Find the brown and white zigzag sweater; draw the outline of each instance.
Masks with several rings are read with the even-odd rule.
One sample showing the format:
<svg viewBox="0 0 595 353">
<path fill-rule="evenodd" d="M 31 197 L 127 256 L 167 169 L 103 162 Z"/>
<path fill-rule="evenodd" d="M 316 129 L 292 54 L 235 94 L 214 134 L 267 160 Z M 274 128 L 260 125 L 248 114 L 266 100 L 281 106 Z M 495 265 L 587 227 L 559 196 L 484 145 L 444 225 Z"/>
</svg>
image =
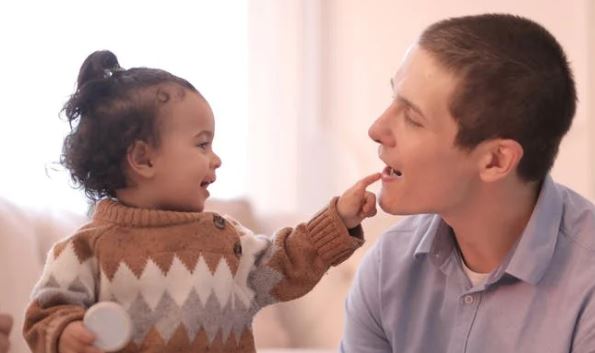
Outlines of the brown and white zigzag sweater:
<svg viewBox="0 0 595 353">
<path fill-rule="evenodd" d="M 50 252 L 41 278 L 33 291 L 31 303 L 26 313 L 24 334 L 33 352 L 57 352 L 58 339 L 67 324 L 83 318 L 86 309 L 99 301 L 113 301 L 121 304 L 130 315 L 133 323 L 132 341 L 120 352 L 256 352 L 251 326 L 254 315 L 265 305 L 300 297 L 311 290 L 331 265 L 337 265 L 351 255 L 364 241 L 360 227 L 348 232 L 336 212 L 336 199 L 332 200 L 329 207 L 321 211 L 308 222 L 293 228 L 284 228 L 271 237 L 257 236 L 231 219 L 210 212 L 192 213 L 129 208 L 110 200 L 99 201 L 91 222 L 65 241 L 56 244 Z"/>
</svg>

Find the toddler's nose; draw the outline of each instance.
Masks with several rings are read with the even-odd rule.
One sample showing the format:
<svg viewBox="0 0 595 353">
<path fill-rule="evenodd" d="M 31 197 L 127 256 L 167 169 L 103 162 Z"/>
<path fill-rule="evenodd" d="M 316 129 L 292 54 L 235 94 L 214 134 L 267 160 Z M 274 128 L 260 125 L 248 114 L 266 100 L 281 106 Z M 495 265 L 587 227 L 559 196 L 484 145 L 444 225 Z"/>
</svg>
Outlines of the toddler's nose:
<svg viewBox="0 0 595 353">
<path fill-rule="evenodd" d="M 217 154 L 213 153 L 213 157 L 211 161 L 211 164 L 212 168 L 216 169 L 222 166 L 222 161 L 220 157 Z"/>
</svg>

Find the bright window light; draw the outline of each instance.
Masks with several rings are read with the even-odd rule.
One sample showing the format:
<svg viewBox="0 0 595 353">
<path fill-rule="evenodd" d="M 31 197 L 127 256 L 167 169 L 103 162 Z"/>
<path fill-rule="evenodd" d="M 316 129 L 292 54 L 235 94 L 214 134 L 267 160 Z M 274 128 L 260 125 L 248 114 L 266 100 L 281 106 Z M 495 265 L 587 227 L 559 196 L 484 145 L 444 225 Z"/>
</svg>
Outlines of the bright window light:
<svg viewBox="0 0 595 353">
<path fill-rule="evenodd" d="M 218 0 L 170 1 L 55 1 L 5 1 L 0 4 L 0 30 L 2 34 L 1 75 L 0 96 L 2 100 L 0 120 L 0 196 L 28 206 L 53 207 L 84 213 L 88 204 L 83 191 L 72 188 L 68 173 L 58 164 L 63 138 L 68 131 L 68 123 L 57 115 L 74 88 L 76 77 L 83 60 L 92 52 L 99 49 L 109 49 L 115 53 L 123 67 L 143 66 L 161 68 L 190 81 L 210 103 L 215 114 L 216 125 L 215 150 L 224 162 L 218 173 L 218 180 L 211 188 L 211 196 L 221 198 L 232 198 L 245 194 L 247 126 L 247 0 L 228 1 Z"/>
</svg>

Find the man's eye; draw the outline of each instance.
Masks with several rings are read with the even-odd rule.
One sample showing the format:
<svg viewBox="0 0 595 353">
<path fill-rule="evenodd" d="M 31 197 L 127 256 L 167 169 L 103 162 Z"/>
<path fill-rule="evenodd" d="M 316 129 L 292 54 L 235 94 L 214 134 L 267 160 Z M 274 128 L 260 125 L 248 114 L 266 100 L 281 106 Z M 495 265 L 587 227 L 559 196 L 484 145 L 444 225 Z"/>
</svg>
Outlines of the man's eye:
<svg viewBox="0 0 595 353">
<path fill-rule="evenodd" d="M 422 125 L 418 122 L 411 118 L 410 113 L 406 111 L 404 114 L 405 119 L 407 122 L 408 123 L 416 127 L 421 127 Z"/>
</svg>

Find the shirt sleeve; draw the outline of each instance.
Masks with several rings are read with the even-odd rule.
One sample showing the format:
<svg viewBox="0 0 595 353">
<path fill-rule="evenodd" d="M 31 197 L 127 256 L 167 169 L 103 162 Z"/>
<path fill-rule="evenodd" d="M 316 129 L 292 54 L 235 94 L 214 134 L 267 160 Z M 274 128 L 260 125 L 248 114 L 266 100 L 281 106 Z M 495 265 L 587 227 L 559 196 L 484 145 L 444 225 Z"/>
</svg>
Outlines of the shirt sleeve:
<svg viewBox="0 0 595 353">
<path fill-rule="evenodd" d="M 369 353 L 392 352 L 392 348 L 385 334 L 382 324 L 381 311 L 382 313 L 379 268 L 381 243 L 379 241 L 375 246 L 364 258 L 358 270 L 356 277 L 345 302 L 345 311 L 344 332 L 340 346 L 340 352 L 345 353 Z"/>
<path fill-rule="evenodd" d="M 91 254 L 90 247 L 86 241 L 76 236 L 63 242 L 55 244 L 48 254 L 41 278 L 33 289 L 32 299 L 25 314 L 25 323 L 23 329 L 24 336 L 32 351 L 36 353 L 53 353 L 57 352 L 58 339 L 67 325 L 73 321 L 82 320 L 86 309 L 96 301 L 96 286 L 95 281 L 97 270 L 96 260 Z"/>
<path fill-rule="evenodd" d="M 315 286 L 330 267 L 339 264 L 345 260 L 358 248 L 363 244 L 363 232 L 360 226 L 351 230 L 347 229 L 341 220 L 336 210 L 337 198 L 334 198 L 327 207 L 316 214 L 309 222 L 300 224 L 294 228 L 284 228 L 276 232 L 272 237 L 256 236 L 247 231 L 239 232 L 244 234 L 240 237 L 243 249 L 238 271 L 238 280 L 242 281 L 242 272 L 246 272 L 247 285 L 251 290 L 246 292 L 248 297 L 252 296 L 258 308 L 280 301 L 288 301 L 302 296 L 307 293 Z M 251 265 L 249 271 L 244 265 Z"/>
</svg>

